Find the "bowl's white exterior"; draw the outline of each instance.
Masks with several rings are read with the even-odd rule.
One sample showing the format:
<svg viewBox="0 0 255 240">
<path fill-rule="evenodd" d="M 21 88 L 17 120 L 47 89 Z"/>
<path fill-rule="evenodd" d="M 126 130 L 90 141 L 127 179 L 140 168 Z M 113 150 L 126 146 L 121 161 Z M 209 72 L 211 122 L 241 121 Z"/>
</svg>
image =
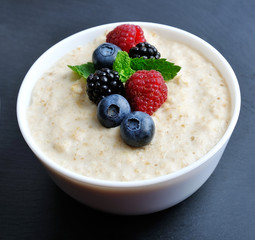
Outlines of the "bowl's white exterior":
<svg viewBox="0 0 255 240">
<path fill-rule="evenodd" d="M 232 107 L 232 117 L 228 129 L 217 145 L 203 157 L 196 162 L 174 173 L 164 176 L 148 180 L 129 182 L 116 182 L 94 179 L 79 175 L 61 167 L 49 159 L 38 147 L 34 141 L 30 133 L 26 117 L 26 110 L 29 106 L 31 93 L 36 82 L 44 72 L 52 66 L 58 59 L 78 46 L 88 43 L 108 30 L 122 23 L 107 24 L 82 31 L 63 40 L 52 47 L 39 58 L 30 69 L 24 79 L 19 92 L 17 104 L 17 115 L 20 128 L 24 138 L 31 149 L 45 167 L 56 184 L 68 194 L 79 201 L 89 206 L 105 211 L 118 214 L 143 214 L 150 213 L 165 209 L 174 205 L 184 200 L 196 191 L 208 178 L 212 173 L 217 165 L 222 155 L 239 117 L 241 99 L 239 86 L 235 75 L 232 69 L 228 63 L 220 53 L 210 45 L 201 39 L 189 33 L 179 29 L 164 25 L 152 23 L 138 22 L 133 23 L 152 30 L 170 39 L 182 42 L 192 47 L 201 53 L 214 64 L 226 81 L 230 91 Z"/>
<path fill-rule="evenodd" d="M 94 185 L 84 182 L 77 181 L 62 174 L 46 166 L 50 175 L 56 184 L 69 195 L 81 202 L 91 207 L 105 211 L 118 214 L 133 215 L 152 213 L 168 208 L 182 201 L 194 193 L 208 178 L 214 170 L 218 163 L 221 157 L 225 147 L 225 144 L 215 155 L 202 164 L 188 172 L 173 179 L 171 179 L 152 184 L 129 187 L 128 186 L 122 187 L 123 186 L 117 187 Z"/>
</svg>

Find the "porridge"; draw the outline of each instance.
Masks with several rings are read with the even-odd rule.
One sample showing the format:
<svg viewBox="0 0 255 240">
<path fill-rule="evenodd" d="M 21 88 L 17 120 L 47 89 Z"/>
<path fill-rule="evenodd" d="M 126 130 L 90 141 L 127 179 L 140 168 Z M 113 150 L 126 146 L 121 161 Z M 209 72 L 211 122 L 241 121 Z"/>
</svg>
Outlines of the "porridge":
<svg viewBox="0 0 255 240">
<path fill-rule="evenodd" d="M 215 67 L 197 52 L 184 44 L 160 37 L 155 33 L 143 29 L 147 41 L 157 47 L 163 58 L 180 66 L 181 70 L 174 79 L 166 82 L 168 93 L 167 99 L 164 103 L 152 116 L 155 123 L 155 135 L 150 144 L 140 148 L 134 148 L 127 145 L 121 140 L 119 128 L 104 128 L 97 119 L 97 106 L 88 99 L 85 80 L 70 70 L 66 65 L 79 65 L 91 61 L 91 57 L 95 48 L 105 41 L 105 36 L 100 37 L 90 44 L 78 47 L 61 59 L 38 80 L 32 94 L 31 103 L 27 112 L 30 129 L 35 140 L 44 153 L 51 159 L 65 168 L 82 175 L 94 178 L 116 181 L 132 181 L 153 178 L 174 172 L 193 163 L 204 155 L 220 140 L 227 128 L 230 117 L 230 110 L 231 106 L 229 92 L 226 83 Z"/>
</svg>

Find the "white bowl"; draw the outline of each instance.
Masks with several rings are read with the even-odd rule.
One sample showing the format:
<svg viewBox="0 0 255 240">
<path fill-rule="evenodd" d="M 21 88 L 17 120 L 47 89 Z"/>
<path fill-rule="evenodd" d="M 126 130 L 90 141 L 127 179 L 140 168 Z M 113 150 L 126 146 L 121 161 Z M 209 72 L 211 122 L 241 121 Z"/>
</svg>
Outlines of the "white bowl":
<svg viewBox="0 0 255 240">
<path fill-rule="evenodd" d="M 166 37 L 186 44 L 197 50 L 214 64 L 228 84 L 231 97 L 231 112 L 232 116 L 228 127 L 224 135 L 218 143 L 204 156 L 194 163 L 176 172 L 163 176 L 152 179 L 146 180 L 127 182 L 119 182 L 100 180 L 82 176 L 60 166 L 47 157 L 39 148 L 31 135 L 28 125 L 26 111 L 30 103 L 31 93 L 36 82 L 45 71 L 64 55 L 79 45 L 85 44 L 91 42 L 97 37 L 105 33 L 106 30 L 112 29 L 123 22 L 103 25 L 85 30 L 71 36 L 61 41 L 52 47 L 41 56 L 33 65 L 28 72 L 24 79 L 19 92 L 17 103 L 17 115 L 19 126 L 25 140 L 31 149 L 46 169 L 54 181 L 61 189 L 74 198 L 83 203 L 91 207 L 111 213 L 132 215 L 152 213 L 158 211 L 168 208 L 184 200 L 196 191 L 208 178 L 212 174 L 220 159 L 237 122 L 239 116 L 240 106 L 240 91 L 237 79 L 231 67 L 222 55 L 213 47 L 203 40 L 185 31 L 172 27 L 160 24 L 141 22 L 132 22 L 148 29 L 155 30 L 161 35 Z"/>
</svg>

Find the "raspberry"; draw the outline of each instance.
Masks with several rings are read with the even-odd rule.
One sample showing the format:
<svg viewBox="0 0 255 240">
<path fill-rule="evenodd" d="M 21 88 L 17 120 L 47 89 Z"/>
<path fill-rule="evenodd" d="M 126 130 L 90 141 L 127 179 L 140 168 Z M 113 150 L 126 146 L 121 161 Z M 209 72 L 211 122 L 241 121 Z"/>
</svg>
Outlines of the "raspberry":
<svg viewBox="0 0 255 240">
<path fill-rule="evenodd" d="M 131 24 L 123 24 L 118 26 L 106 35 L 106 42 L 108 42 L 116 45 L 122 49 L 124 51 L 129 52 L 130 49 L 138 44 L 138 43 L 146 41 L 144 35 L 143 36 L 143 31 L 140 26 Z"/>
<path fill-rule="evenodd" d="M 150 115 L 151 115 L 166 101 L 167 97 L 167 93 L 168 91 L 162 75 L 158 72 L 154 70 L 139 70 L 132 75 L 128 80 L 125 85 L 126 97 L 130 104 L 133 111 L 140 111 L 145 112 Z"/>
<path fill-rule="evenodd" d="M 152 45 L 146 42 L 143 42 L 139 43 L 134 47 L 131 48 L 129 52 L 129 57 L 134 58 L 138 58 L 143 57 L 145 59 L 154 59 L 152 58 L 158 59 L 160 58 L 160 54 L 156 48 Z"/>
<path fill-rule="evenodd" d="M 124 95 L 124 86 L 122 82 L 120 81 L 118 72 L 111 70 L 107 68 L 103 68 L 100 70 L 96 70 L 94 74 L 90 74 L 87 79 L 87 93 L 90 100 L 95 103 L 98 104 L 100 100 L 109 95 L 113 94 L 117 94 Z"/>
</svg>

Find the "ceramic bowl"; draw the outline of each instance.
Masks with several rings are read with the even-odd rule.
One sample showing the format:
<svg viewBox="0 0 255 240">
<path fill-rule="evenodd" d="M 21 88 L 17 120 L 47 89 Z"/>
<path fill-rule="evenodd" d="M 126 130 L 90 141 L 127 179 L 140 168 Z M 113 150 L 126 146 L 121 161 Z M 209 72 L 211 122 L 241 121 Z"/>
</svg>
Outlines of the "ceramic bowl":
<svg viewBox="0 0 255 240">
<path fill-rule="evenodd" d="M 229 88 L 231 99 L 231 119 L 228 127 L 225 133 L 218 143 L 204 156 L 192 164 L 176 172 L 163 176 L 147 180 L 124 182 L 100 180 L 91 178 L 77 174 L 60 166 L 50 159 L 39 149 L 30 132 L 26 115 L 26 111 L 30 103 L 32 89 L 42 74 L 64 55 L 80 45 L 88 43 L 92 41 L 97 37 L 105 33 L 106 30 L 112 29 L 124 22 L 118 22 L 99 26 L 88 29 L 75 34 L 59 42 L 44 53 L 32 66 L 26 75 L 23 81 L 18 95 L 17 106 L 17 116 L 20 129 L 24 138 L 28 145 L 40 161 L 56 184 L 64 191 L 75 199 L 93 208 L 112 213 L 128 215 L 147 214 L 162 210 L 171 207 L 187 198 L 191 195 L 203 185 L 215 169 L 221 157 L 235 127 L 239 116 L 240 106 L 240 92 L 237 79 L 230 65 L 220 53 L 209 44 L 200 38 L 188 32 L 169 26 L 146 22 L 132 22 L 153 31 L 172 40 L 178 41 L 188 45 L 199 52 L 212 62 L 226 81 Z"/>
</svg>

